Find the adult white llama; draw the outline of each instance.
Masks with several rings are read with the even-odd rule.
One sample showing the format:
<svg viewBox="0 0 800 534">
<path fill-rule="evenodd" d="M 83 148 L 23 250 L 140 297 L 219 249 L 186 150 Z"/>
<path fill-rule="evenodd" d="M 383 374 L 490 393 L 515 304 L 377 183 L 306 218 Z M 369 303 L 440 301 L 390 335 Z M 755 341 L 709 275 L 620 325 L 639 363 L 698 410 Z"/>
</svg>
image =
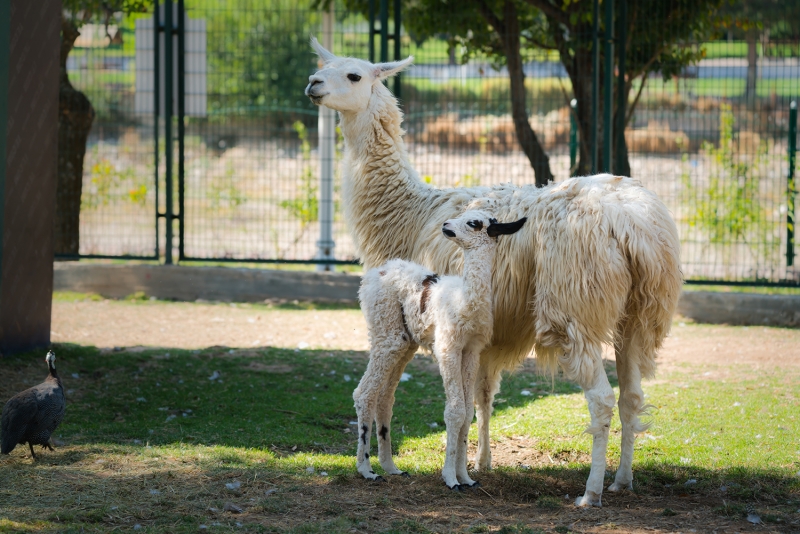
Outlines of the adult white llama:
<svg viewBox="0 0 800 534">
<path fill-rule="evenodd" d="M 622 426 L 621 460 L 610 492 L 631 488 L 634 435 L 646 428 L 638 418 L 645 408 L 640 380 L 655 374 L 655 356 L 668 332 L 681 288 L 678 232 L 666 207 L 656 196 L 633 179 L 608 175 L 574 178 L 543 188 L 507 185 L 491 187 L 437 189 L 422 182 L 408 160 L 397 102 L 381 81 L 409 66 L 414 58 L 382 65 L 333 55 L 312 38 L 312 44 L 324 66 L 310 77 L 305 93 L 316 104 L 338 110 L 345 143 L 343 167 L 343 202 L 346 218 L 364 266 L 369 269 L 395 257 L 414 261 L 442 274 L 459 273 L 462 259 L 455 244 L 438 239 L 438 223 L 470 209 L 486 209 L 502 220 L 515 220 L 525 215 L 530 220 L 513 241 L 499 244 L 493 268 L 494 326 L 492 342 L 482 351 L 475 393 L 479 434 L 476 468 L 490 468 L 489 420 L 502 369 L 515 369 L 533 348 L 540 370 L 560 368 L 583 387 L 592 419 L 587 431 L 593 436 L 592 461 L 584 495 L 577 499 L 576 505 L 601 505 L 609 430 L 615 399 L 603 367 L 602 348 L 605 343 L 614 345 L 620 390 L 619 409 Z"/>
<path fill-rule="evenodd" d="M 377 422 L 379 462 L 387 474 L 405 474 L 396 467 L 392 459 L 390 432 L 394 395 L 402 373 L 420 345 L 432 351 L 438 363 L 446 394 L 445 419 L 447 435 L 445 461 L 441 476 L 451 490 L 477 486 L 467 472 L 467 437 L 474 414 L 473 396 L 480 352 L 491 341 L 493 324 L 491 271 L 499 235 L 515 234 L 524 224 L 525 218 L 513 223 L 499 223 L 485 212 L 473 210 L 443 224 L 441 233 L 464 250 L 464 265 L 462 276 L 440 276 L 418 264 L 397 258 L 366 272 L 358 296 L 367 322 L 370 344 L 370 358 L 366 371 L 353 395 L 358 418 L 359 437 L 356 468 L 368 480 L 383 480 L 371 468 L 369 457 L 372 421 Z"/>
</svg>

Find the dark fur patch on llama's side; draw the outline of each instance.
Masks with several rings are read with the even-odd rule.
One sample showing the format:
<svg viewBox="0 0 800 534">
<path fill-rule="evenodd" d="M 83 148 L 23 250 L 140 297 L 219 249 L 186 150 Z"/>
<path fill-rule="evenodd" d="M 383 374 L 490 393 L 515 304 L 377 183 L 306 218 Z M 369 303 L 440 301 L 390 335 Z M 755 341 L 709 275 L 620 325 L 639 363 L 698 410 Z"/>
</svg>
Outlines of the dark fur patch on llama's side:
<svg viewBox="0 0 800 534">
<path fill-rule="evenodd" d="M 427 276 L 422 282 L 423 288 L 420 300 L 420 313 L 425 313 L 430 295 L 430 287 L 438 282 L 439 278 L 438 274 L 432 274 Z"/>
</svg>

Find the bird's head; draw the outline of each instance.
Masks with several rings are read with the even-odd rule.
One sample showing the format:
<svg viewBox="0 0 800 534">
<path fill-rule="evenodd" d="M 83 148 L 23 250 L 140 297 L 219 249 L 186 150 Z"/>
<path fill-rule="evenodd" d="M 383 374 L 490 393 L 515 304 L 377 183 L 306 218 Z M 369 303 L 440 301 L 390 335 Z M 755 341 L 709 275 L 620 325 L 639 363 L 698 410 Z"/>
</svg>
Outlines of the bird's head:
<svg viewBox="0 0 800 534">
<path fill-rule="evenodd" d="M 49 350 L 46 356 L 45 360 L 50 368 L 55 368 L 55 358 L 56 360 L 55 353 L 51 350 Z"/>
</svg>

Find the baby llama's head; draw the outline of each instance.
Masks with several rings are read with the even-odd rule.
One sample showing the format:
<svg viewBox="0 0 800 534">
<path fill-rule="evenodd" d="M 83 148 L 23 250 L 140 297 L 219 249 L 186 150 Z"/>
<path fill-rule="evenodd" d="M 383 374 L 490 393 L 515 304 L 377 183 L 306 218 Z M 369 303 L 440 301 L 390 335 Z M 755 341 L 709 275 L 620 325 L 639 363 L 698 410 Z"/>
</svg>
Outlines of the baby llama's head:
<svg viewBox="0 0 800 534">
<path fill-rule="evenodd" d="M 443 234 L 464 249 L 468 249 L 495 244 L 499 235 L 509 235 L 517 232 L 526 223 L 526 216 L 512 223 L 500 223 L 486 212 L 479 210 L 470 210 L 458 217 L 445 222 L 442 227 Z"/>
</svg>

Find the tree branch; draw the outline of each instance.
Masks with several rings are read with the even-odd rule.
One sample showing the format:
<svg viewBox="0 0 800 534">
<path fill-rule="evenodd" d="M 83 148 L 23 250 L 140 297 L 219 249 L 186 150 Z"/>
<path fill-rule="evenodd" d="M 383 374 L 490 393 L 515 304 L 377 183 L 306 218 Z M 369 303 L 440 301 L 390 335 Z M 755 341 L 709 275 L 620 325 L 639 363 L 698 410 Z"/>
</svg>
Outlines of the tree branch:
<svg viewBox="0 0 800 534">
<path fill-rule="evenodd" d="M 644 88 L 646 84 L 647 73 L 646 72 L 641 75 L 642 79 L 641 84 L 637 92 L 637 94 L 633 102 L 629 107 L 627 115 L 625 119 L 625 126 L 627 127 L 631 119 L 639 100 Z M 632 84 L 633 79 L 631 79 Z"/>
<path fill-rule="evenodd" d="M 563 11 L 549 2 L 548 0 L 524 0 L 530 5 L 540 10 L 548 17 L 568 27 L 571 27 L 569 16 Z"/>
<path fill-rule="evenodd" d="M 506 32 L 504 21 L 499 18 L 489 7 L 484 0 L 476 0 L 477 6 L 481 14 L 500 36 L 502 40 Z"/>
</svg>

